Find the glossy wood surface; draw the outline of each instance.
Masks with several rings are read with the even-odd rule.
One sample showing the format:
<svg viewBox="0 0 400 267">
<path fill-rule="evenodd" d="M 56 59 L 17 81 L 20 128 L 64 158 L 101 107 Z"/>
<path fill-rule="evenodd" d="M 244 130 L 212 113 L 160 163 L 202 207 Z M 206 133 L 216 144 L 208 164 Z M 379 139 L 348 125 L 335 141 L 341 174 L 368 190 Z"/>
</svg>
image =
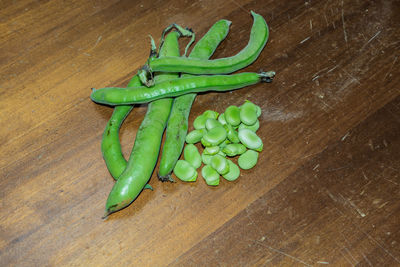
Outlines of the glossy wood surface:
<svg viewBox="0 0 400 267">
<path fill-rule="evenodd" d="M 254 0 L 232 1 L 123 1 L 16 1 L 0 1 L 0 209 L 0 266 L 349 266 L 400 266 L 400 14 L 400 2 L 395 0 L 369 1 L 338 0 L 320 1 L 264 1 Z M 93 103 L 89 98 L 91 87 L 124 86 L 146 60 L 149 52 L 149 33 L 158 41 L 163 28 L 174 22 L 193 29 L 199 39 L 215 21 L 224 18 L 232 21 L 229 35 L 216 51 L 213 59 L 234 55 L 247 44 L 252 23 L 250 9 L 262 15 L 270 27 L 270 39 L 258 59 L 245 71 L 274 70 L 277 74 L 273 83 L 256 85 L 232 92 L 200 94 L 194 101 L 189 122 L 208 108 L 221 112 L 229 105 L 240 105 L 247 98 L 262 107 L 259 133 L 265 145 L 255 168 L 242 173 L 236 182 L 223 181 L 215 188 L 207 186 L 201 177 L 194 183 L 160 183 L 154 173 L 149 183 L 155 189 L 143 191 L 131 206 L 102 221 L 106 198 L 114 183 L 105 166 L 100 149 L 102 132 L 112 112 L 111 108 Z M 121 129 L 121 142 L 124 153 L 128 158 L 138 128 L 146 111 L 146 104 L 134 108 Z M 182 49 L 188 40 L 182 40 Z"/>
</svg>

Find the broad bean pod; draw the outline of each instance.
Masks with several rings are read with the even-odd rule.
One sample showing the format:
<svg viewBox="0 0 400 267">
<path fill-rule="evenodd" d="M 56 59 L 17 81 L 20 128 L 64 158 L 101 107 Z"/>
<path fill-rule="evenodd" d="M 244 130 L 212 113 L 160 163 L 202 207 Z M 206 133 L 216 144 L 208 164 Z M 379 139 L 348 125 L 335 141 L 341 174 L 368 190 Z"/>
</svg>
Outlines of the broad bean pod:
<svg viewBox="0 0 400 267">
<path fill-rule="evenodd" d="M 107 199 L 106 206 L 105 217 L 112 213 L 124 208 L 134 201 L 143 189 L 150 178 L 156 164 L 160 148 L 162 137 L 172 105 L 172 99 L 167 98 L 152 102 L 148 106 L 147 112 L 137 132 L 133 148 L 126 167 L 114 185 Z M 168 55 L 179 55 L 179 48 L 178 41 L 179 35 L 176 31 L 168 34 L 160 52 L 161 57 L 168 53 Z M 177 74 L 161 74 L 155 77 L 158 80 L 168 80 Z"/>
<path fill-rule="evenodd" d="M 115 180 L 119 177 L 126 168 L 127 162 L 122 153 L 121 146 L 119 138 L 119 131 L 122 124 L 124 120 L 128 115 L 132 109 L 134 105 L 123 105 L 115 107 L 111 117 L 107 124 L 103 133 L 101 145 L 101 149 L 104 160 L 109 171 L 112 176 Z M 140 86 L 141 84 L 139 78 L 136 74 L 127 85 L 130 86 Z"/>
<path fill-rule="evenodd" d="M 188 119 L 191 107 L 196 96 L 195 92 L 177 97 L 174 100 L 173 105 L 167 125 L 164 144 L 160 160 L 158 176 L 161 181 L 172 180 L 170 175 L 178 159 L 182 152 L 188 130 Z M 220 20 L 215 23 L 203 37 L 197 42 L 189 56 L 191 58 L 207 59 L 212 55 L 219 44 L 224 40 L 228 33 L 231 22 L 227 20 Z"/>
<path fill-rule="evenodd" d="M 269 36 L 269 31 L 268 26 L 265 20 L 262 16 L 252 11 L 250 12 L 253 17 L 253 23 L 248 44 L 240 52 L 233 56 L 229 57 L 210 60 L 199 59 L 179 57 L 151 58 L 148 63 L 144 68 L 145 71 L 158 72 L 158 71 L 165 72 L 180 72 L 194 74 L 225 74 L 234 72 L 249 65 L 255 61 L 265 46 Z M 143 84 L 147 84 L 149 81 L 142 81 Z"/>
<path fill-rule="evenodd" d="M 146 103 L 163 98 L 174 97 L 190 93 L 195 93 L 211 91 L 229 91 L 256 84 L 260 82 L 271 82 L 275 74 L 275 73 L 271 71 L 269 72 L 254 73 L 250 72 L 228 75 L 199 76 L 184 78 L 173 79 L 158 83 L 152 87 L 148 88 L 143 86 L 139 87 L 130 87 L 126 88 L 114 87 L 103 88 L 98 90 L 94 89 L 90 96 L 93 101 L 97 103 L 111 105 L 124 105 L 131 104 Z"/>
</svg>

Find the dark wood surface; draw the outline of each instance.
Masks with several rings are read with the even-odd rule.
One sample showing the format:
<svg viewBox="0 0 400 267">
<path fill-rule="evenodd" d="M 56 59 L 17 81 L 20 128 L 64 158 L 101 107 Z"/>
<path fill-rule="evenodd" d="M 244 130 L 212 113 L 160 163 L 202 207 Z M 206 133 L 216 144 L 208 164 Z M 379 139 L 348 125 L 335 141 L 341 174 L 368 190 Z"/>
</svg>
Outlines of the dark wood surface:
<svg viewBox="0 0 400 267">
<path fill-rule="evenodd" d="M 26 1 L 0 1 L 0 155 L 0 266 L 325 266 L 400 266 L 400 77 L 400 5 L 398 1 L 256 1 Z M 263 15 L 270 27 L 270 38 L 259 58 L 245 71 L 276 70 L 277 76 L 273 83 L 256 85 L 229 93 L 207 93 L 197 97 L 190 116 L 190 123 L 207 108 L 221 112 L 229 105 L 239 105 L 247 98 L 262 107 L 260 134 L 265 144 L 256 168 L 243 172 L 236 182 L 222 181 L 217 188 L 208 187 L 200 177 L 196 183 L 160 183 L 153 173 L 150 183 L 155 191 L 144 190 L 131 206 L 102 221 L 106 198 L 114 183 L 105 166 L 100 149 L 102 132 L 112 112 L 111 108 L 94 104 L 89 98 L 91 87 L 124 86 L 146 60 L 149 50 L 149 33 L 158 41 L 162 30 L 172 22 L 192 28 L 199 39 L 215 21 L 224 18 L 232 21 L 230 33 L 214 54 L 214 58 L 234 55 L 246 45 L 252 23 L 250 9 Z M 146 105 L 136 106 L 121 128 L 121 140 L 124 153 L 128 157 L 138 128 L 146 110 Z"/>
</svg>

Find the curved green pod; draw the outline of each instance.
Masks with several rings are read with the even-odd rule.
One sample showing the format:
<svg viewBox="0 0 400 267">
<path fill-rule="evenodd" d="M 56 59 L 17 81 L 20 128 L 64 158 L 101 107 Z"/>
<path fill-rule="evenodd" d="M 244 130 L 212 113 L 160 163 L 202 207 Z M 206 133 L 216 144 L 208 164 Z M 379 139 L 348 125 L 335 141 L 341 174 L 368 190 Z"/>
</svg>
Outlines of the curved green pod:
<svg viewBox="0 0 400 267">
<path fill-rule="evenodd" d="M 134 201 L 143 189 L 150 178 L 156 164 L 160 148 L 162 137 L 172 105 L 172 99 L 163 99 L 149 103 L 147 112 L 138 130 L 129 160 L 126 167 L 114 185 L 107 199 L 106 206 L 105 217 L 112 213 L 124 208 Z M 160 52 L 160 56 L 164 56 L 164 53 L 179 55 L 179 47 L 178 42 L 179 34 L 176 32 L 171 32 L 167 36 L 163 46 Z M 160 74 L 155 78 L 159 80 L 166 80 L 177 74 Z"/>
<path fill-rule="evenodd" d="M 219 91 L 219 92 L 235 90 L 262 82 L 271 82 L 275 74 L 274 72 L 263 72 L 259 73 L 246 72 L 238 74 L 224 75 L 198 76 L 174 79 L 160 82 L 149 88 L 144 86 L 123 88 L 117 87 L 111 87 L 99 89 L 93 89 L 90 98 L 97 103 L 111 105 L 122 105 L 143 103 L 147 103 L 159 99 L 179 96 L 191 93 L 195 93 L 211 91 Z M 226 119 L 227 114 L 225 114 Z"/>
<path fill-rule="evenodd" d="M 125 119 L 133 108 L 133 105 L 122 105 L 115 107 L 111 117 L 106 126 L 103 133 L 101 145 L 101 149 L 104 160 L 109 171 L 112 176 L 115 180 L 119 177 L 126 168 L 127 162 L 123 155 L 120 142 L 119 135 L 119 131 L 122 124 Z M 139 78 L 136 74 L 127 85 L 130 86 L 140 86 L 141 84 Z"/>
<path fill-rule="evenodd" d="M 174 99 L 173 105 L 167 125 L 164 144 L 160 160 L 158 175 L 159 179 L 163 180 L 167 180 L 170 174 L 181 154 L 184 145 L 185 139 L 188 129 L 188 119 L 191 107 L 196 95 L 195 93 L 179 96 Z M 189 58 L 200 58 L 207 59 L 212 55 L 219 44 L 224 40 L 228 33 L 231 22 L 227 20 L 219 20 L 209 30 L 196 44 L 190 53 Z"/>
<path fill-rule="evenodd" d="M 256 60 L 266 44 L 269 36 L 269 31 L 267 23 L 262 16 L 251 11 L 251 14 L 253 18 L 253 22 L 248 43 L 240 52 L 233 56 L 229 57 L 210 60 L 186 58 L 174 57 L 170 57 L 154 59 L 148 62 L 149 69 L 154 72 L 180 72 L 194 74 L 225 74 L 234 72 L 247 66 Z"/>
</svg>

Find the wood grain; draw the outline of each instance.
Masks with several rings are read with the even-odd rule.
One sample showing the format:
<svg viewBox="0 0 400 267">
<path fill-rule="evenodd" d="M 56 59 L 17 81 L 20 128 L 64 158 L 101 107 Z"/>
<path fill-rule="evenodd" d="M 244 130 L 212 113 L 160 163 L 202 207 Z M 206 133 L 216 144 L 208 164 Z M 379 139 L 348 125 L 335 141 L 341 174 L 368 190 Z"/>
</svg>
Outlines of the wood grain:
<svg viewBox="0 0 400 267">
<path fill-rule="evenodd" d="M 392 0 L 372 1 L 333 0 L 329 1 L 193 1 L 30 1 L 0 1 L 0 154 L 0 208 L 0 266 L 323 266 L 399 266 L 400 150 L 400 48 L 400 3 Z M 265 148 L 256 167 L 243 173 L 236 182 L 222 181 L 217 188 L 208 187 L 200 177 L 196 183 L 160 183 L 154 174 L 150 181 L 155 191 L 143 191 L 132 205 L 102 221 L 106 197 L 114 183 L 105 166 L 100 149 L 102 132 L 112 112 L 111 108 L 94 104 L 89 98 L 91 87 L 124 86 L 146 60 L 149 50 L 149 33 L 157 40 L 165 27 L 173 22 L 192 28 L 199 39 L 215 21 L 224 18 L 232 21 L 229 35 L 216 51 L 213 58 L 232 56 L 246 45 L 252 23 L 250 9 L 263 15 L 270 26 L 270 38 L 259 58 L 246 71 L 273 70 L 278 73 L 273 83 L 257 85 L 229 93 L 208 93 L 197 96 L 190 115 L 190 123 L 207 108 L 221 112 L 229 105 L 237 105 L 248 99 L 262 107 L 260 134 Z M 146 104 L 134 108 L 122 127 L 120 136 L 124 153 L 129 155 L 137 130 L 146 110 Z"/>
</svg>

